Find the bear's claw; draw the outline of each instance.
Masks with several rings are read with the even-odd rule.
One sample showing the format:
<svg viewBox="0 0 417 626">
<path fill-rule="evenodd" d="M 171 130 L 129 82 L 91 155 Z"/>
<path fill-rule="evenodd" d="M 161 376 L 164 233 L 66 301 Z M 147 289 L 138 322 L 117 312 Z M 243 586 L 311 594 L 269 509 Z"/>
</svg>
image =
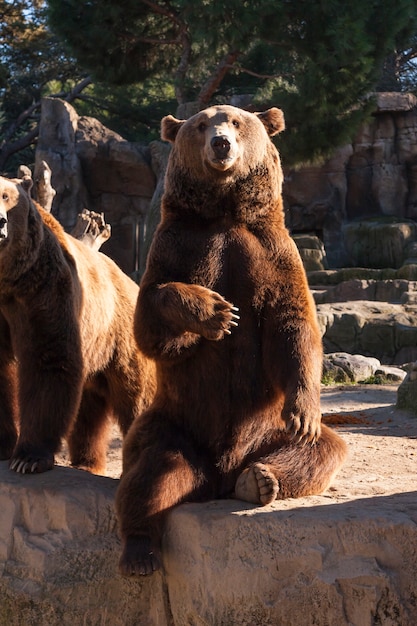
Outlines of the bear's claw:
<svg viewBox="0 0 417 626">
<path fill-rule="evenodd" d="M 42 473 L 49 470 L 53 469 L 54 463 L 54 457 L 50 458 L 50 457 L 39 458 L 27 456 L 20 457 L 18 456 L 11 459 L 9 465 L 9 469 L 18 473 L 24 474 L 27 473 Z"/>
</svg>

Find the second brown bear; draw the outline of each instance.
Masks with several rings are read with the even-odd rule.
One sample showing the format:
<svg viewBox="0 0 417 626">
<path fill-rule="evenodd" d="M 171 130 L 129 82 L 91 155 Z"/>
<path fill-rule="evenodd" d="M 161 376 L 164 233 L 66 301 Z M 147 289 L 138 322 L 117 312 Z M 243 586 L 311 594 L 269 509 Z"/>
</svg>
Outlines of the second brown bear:
<svg viewBox="0 0 417 626">
<path fill-rule="evenodd" d="M 0 459 L 9 459 L 10 468 L 19 473 L 37 473 L 52 469 L 63 438 L 67 438 L 72 465 L 100 474 L 105 466 L 110 418 L 114 418 L 125 435 L 131 423 L 152 401 L 155 385 L 155 365 L 139 351 L 133 332 L 133 317 L 139 288 L 111 259 L 66 234 L 61 226 L 51 215 L 35 205 L 30 196 L 31 179 L 11 180 L 0 177 Z"/>
<path fill-rule="evenodd" d="M 283 112 L 275 108 L 256 115 L 227 105 L 205 109 L 185 122 L 169 116 L 162 120 L 162 138 L 173 143 L 167 170 L 162 208 L 162 218 L 151 248 L 135 312 L 135 336 L 142 351 L 157 362 L 157 392 L 152 406 L 133 424 L 124 443 L 122 476 L 116 499 L 123 550 L 119 566 L 123 575 L 148 575 L 160 567 L 160 539 L 167 513 L 178 503 L 234 496 L 263 506 L 276 498 L 297 497 L 324 491 L 345 458 L 346 446 L 340 437 L 321 423 L 320 392 L 322 345 L 314 306 L 298 251 L 285 226 L 281 195 L 283 177 L 279 155 L 269 137 L 284 129 Z"/>
</svg>

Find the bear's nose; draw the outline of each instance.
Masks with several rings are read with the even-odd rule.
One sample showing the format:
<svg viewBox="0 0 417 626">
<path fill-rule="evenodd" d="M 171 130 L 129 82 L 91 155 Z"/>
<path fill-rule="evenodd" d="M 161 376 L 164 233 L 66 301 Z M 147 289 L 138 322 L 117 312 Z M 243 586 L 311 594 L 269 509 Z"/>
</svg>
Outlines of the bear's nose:
<svg viewBox="0 0 417 626">
<path fill-rule="evenodd" d="M 8 233 L 7 225 L 8 221 L 6 217 L 0 216 L 0 239 L 3 239 L 7 237 Z"/>
<path fill-rule="evenodd" d="M 217 158 L 222 159 L 226 158 L 230 150 L 231 144 L 227 137 L 222 135 L 212 137 L 211 142 L 211 146 Z"/>
</svg>

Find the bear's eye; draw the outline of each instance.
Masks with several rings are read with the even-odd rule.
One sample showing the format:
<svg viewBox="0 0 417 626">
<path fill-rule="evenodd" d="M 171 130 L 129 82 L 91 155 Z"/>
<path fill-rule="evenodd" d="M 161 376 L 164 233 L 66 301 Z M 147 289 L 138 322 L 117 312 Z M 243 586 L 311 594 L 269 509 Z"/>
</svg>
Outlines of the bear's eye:
<svg viewBox="0 0 417 626">
<path fill-rule="evenodd" d="M 4 201 L 8 201 L 9 199 L 9 197 L 7 193 L 5 191 L 2 195 L 3 202 Z"/>
<path fill-rule="evenodd" d="M 233 120 L 232 124 L 237 128 L 241 127 L 240 126 L 239 122 L 237 120 Z"/>
<path fill-rule="evenodd" d="M 202 122 L 198 125 L 198 129 L 200 132 L 204 132 L 206 130 L 207 126 L 204 122 Z"/>
</svg>

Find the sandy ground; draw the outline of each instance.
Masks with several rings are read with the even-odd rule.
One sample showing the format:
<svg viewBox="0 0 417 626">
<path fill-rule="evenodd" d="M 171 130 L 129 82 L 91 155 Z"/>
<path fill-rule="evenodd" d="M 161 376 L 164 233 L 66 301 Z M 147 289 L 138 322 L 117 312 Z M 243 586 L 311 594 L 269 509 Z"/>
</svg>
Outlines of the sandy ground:
<svg viewBox="0 0 417 626">
<path fill-rule="evenodd" d="M 338 431 L 348 444 L 349 456 L 329 490 L 332 499 L 340 500 L 368 496 L 391 494 L 416 490 L 417 458 L 417 415 L 395 409 L 397 389 L 397 385 L 353 385 L 349 386 L 322 386 L 322 410 L 324 419 Z M 106 475 L 115 478 L 120 477 L 122 440 L 118 429 L 114 426 L 109 447 Z M 57 465 L 69 465 L 66 447 L 56 459 Z"/>
</svg>

